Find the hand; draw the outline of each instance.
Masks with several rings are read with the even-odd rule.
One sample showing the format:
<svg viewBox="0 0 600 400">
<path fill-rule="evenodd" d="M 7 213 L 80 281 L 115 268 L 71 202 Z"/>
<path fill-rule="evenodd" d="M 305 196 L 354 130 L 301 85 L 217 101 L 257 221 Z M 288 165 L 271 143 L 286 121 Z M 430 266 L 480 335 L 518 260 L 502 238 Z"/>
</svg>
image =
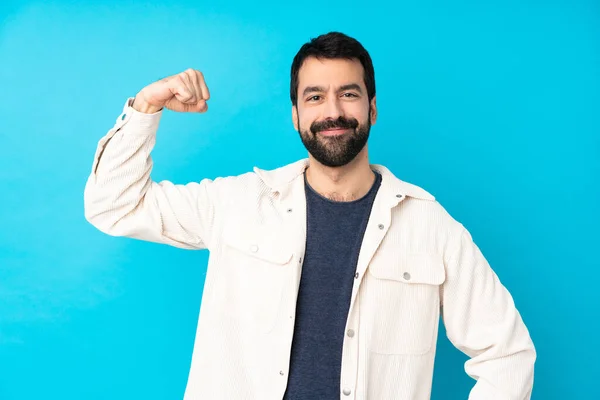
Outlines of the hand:
<svg viewBox="0 0 600 400">
<path fill-rule="evenodd" d="M 211 97 L 202 72 L 190 68 L 183 72 L 157 81 L 143 88 L 136 96 L 132 107 L 139 112 L 148 113 L 155 113 L 165 107 L 176 112 L 194 112 L 203 113 L 207 111 L 208 106 L 207 100 Z"/>
</svg>

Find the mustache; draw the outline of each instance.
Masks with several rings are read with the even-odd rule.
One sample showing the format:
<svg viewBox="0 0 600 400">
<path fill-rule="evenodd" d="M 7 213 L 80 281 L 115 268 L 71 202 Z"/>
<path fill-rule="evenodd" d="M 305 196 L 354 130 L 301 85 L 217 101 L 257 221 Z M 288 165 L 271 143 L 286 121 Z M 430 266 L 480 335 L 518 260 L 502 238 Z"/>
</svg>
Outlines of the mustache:
<svg viewBox="0 0 600 400">
<path fill-rule="evenodd" d="M 322 121 L 316 121 L 312 123 L 310 127 L 310 131 L 314 134 L 324 130 L 335 129 L 337 128 L 342 129 L 356 129 L 359 125 L 358 121 L 354 118 L 347 119 L 347 118 L 341 116 L 336 119 L 329 119 Z"/>
</svg>

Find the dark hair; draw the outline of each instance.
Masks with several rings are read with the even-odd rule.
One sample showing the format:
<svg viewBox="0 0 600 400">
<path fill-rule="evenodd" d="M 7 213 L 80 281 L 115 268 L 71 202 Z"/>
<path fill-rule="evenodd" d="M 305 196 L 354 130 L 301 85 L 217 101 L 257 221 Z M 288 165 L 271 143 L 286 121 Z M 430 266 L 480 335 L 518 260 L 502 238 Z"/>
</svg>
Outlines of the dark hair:
<svg viewBox="0 0 600 400">
<path fill-rule="evenodd" d="M 297 106 L 298 77 L 300 68 L 305 60 L 309 57 L 315 57 L 318 59 L 346 59 L 350 60 L 357 59 L 362 64 L 364 71 L 364 81 L 367 91 L 369 102 L 376 94 L 375 86 L 374 69 L 370 55 L 367 51 L 357 40 L 339 32 L 330 32 L 311 39 L 301 47 L 292 62 L 291 71 L 290 97 L 293 105 Z"/>
</svg>

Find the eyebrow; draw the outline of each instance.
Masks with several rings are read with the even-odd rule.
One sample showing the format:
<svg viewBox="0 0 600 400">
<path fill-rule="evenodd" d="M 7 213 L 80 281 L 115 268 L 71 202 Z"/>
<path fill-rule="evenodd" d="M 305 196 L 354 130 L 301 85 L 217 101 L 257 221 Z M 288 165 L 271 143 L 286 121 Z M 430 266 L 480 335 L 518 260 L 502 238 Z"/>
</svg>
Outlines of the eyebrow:
<svg viewBox="0 0 600 400">
<path fill-rule="evenodd" d="M 351 84 L 342 85 L 338 90 L 338 91 L 355 90 L 362 94 L 362 91 L 359 85 L 355 83 L 351 83 Z M 324 87 L 318 86 L 309 86 L 305 88 L 303 92 L 303 96 L 305 96 L 310 93 L 317 92 L 324 92 L 326 91 Z"/>
</svg>

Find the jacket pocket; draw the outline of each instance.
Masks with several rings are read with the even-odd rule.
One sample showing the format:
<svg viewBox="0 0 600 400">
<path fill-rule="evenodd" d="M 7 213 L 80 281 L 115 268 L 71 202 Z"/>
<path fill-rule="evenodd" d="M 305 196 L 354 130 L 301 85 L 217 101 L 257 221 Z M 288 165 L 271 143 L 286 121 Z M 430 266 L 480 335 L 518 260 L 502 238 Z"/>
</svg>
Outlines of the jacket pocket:
<svg viewBox="0 0 600 400">
<path fill-rule="evenodd" d="M 277 236 L 277 232 L 264 229 L 241 229 L 232 227 L 223 231 L 223 266 L 227 270 L 226 279 L 228 307 L 232 312 L 230 316 L 241 324 L 264 333 L 270 332 L 275 325 L 282 301 L 283 289 L 289 280 L 291 263 L 293 253 L 287 243 L 283 242 L 282 238 Z"/>
<path fill-rule="evenodd" d="M 361 319 L 367 332 L 367 342 L 370 351 L 381 354 L 424 354 L 430 351 L 436 339 L 439 321 L 440 300 L 439 289 L 445 280 L 445 270 L 442 257 L 434 253 L 408 253 L 394 260 L 377 259 L 369 267 L 365 278 L 364 297 L 361 306 Z"/>
</svg>

